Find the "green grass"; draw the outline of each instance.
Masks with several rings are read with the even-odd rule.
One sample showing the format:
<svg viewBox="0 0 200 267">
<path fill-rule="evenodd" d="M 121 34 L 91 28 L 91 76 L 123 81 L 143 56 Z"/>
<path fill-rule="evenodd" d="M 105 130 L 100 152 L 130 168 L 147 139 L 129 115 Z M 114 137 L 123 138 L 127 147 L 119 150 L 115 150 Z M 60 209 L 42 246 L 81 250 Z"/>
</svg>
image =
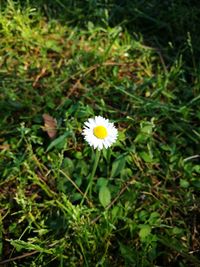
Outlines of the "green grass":
<svg viewBox="0 0 200 267">
<path fill-rule="evenodd" d="M 199 152 L 200 130 L 199 122 L 200 116 L 199 104 L 200 70 L 198 61 L 199 45 L 198 3 L 190 7 L 184 0 L 174 1 L 149 1 L 148 6 L 142 1 L 124 1 L 123 5 L 115 1 L 86 1 L 40 1 L 34 3 L 9 1 L 1 3 L 0 24 L 0 175 L 0 257 L 2 266 L 64 266 L 133 266 L 137 267 L 164 266 L 200 266 L 199 241 L 199 205 L 200 175 Z M 88 184 L 95 158 L 95 152 L 83 139 L 81 132 L 85 121 L 96 115 L 101 115 L 114 122 L 119 131 L 118 140 L 112 147 L 102 152 L 94 179 L 92 195 L 83 196 Z M 57 120 L 57 135 L 53 140 L 44 130 L 43 114 L 47 113 Z"/>
</svg>

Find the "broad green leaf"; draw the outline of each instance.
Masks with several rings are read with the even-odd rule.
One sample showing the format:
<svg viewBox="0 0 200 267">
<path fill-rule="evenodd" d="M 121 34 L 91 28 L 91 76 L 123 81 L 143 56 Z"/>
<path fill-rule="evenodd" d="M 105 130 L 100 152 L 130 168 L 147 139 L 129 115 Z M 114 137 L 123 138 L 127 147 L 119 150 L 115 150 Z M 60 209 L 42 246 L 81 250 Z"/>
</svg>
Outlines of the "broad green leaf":
<svg viewBox="0 0 200 267">
<path fill-rule="evenodd" d="M 150 163 L 154 161 L 150 155 L 146 152 L 142 151 L 144 152 L 140 152 L 139 154 L 140 156 L 145 162 Z"/>
<path fill-rule="evenodd" d="M 147 141 L 151 136 L 153 131 L 154 125 L 153 120 L 153 118 L 151 122 L 146 121 L 142 121 L 140 124 L 140 131 L 137 135 L 134 141 L 134 142 L 138 143 L 142 143 Z"/>
<path fill-rule="evenodd" d="M 165 151 L 171 151 L 171 149 L 169 145 L 161 145 L 161 149 Z"/>
<path fill-rule="evenodd" d="M 111 212 L 112 216 L 112 220 L 118 220 L 124 216 L 123 208 L 120 206 L 114 206 Z"/>
<path fill-rule="evenodd" d="M 180 179 L 180 186 L 183 188 L 187 188 L 191 185 L 190 184 L 187 180 L 183 179 Z"/>
<path fill-rule="evenodd" d="M 71 133 L 67 132 L 66 133 L 60 136 L 51 142 L 46 151 L 47 152 L 53 148 L 54 147 L 58 147 L 63 141 L 63 144 L 67 136 L 69 136 L 69 134 Z"/>
<path fill-rule="evenodd" d="M 100 187 L 107 186 L 108 182 L 108 179 L 101 177 L 99 178 L 98 178 L 97 182 L 97 186 Z"/>
<path fill-rule="evenodd" d="M 150 136 L 145 133 L 139 133 L 134 140 L 135 143 L 142 143 L 146 141 L 149 137 Z"/>
<path fill-rule="evenodd" d="M 103 186 L 100 188 L 99 195 L 99 200 L 103 207 L 105 207 L 110 203 L 111 199 L 111 194 L 109 188 L 107 186 Z"/>
<path fill-rule="evenodd" d="M 121 178 L 125 178 L 126 180 L 127 177 L 131 177 L 133 174 L 132 170 L 129 168 L 125 168 L 121 170 L 120 175 Z"/>
<path fill-rule="evenodd" d="M 118 217 L 119 209 L 119 207 L 118 206 L 114 206 L 111 212 L 112 215 L 112 219 L 114 219 Z"/>
<path fill-rule="evenodd" d="M 135 264 L 137 261 L 137 253 L 135 253 L 134 249 L 129 246 L 122 244 L 124 243 L 119 242 L 120 247 L 120 251 L 122 256 L 125 260 L 126 264 L 125 266 L 135 266 Z"/>
<path fill-rule="evenodd" d="M 148 216 L 148 212 L 145 210 L 141 210 L 138 215 L 140 220 L 143 222 L 145 222 L 146 221 Z"/>
<path fill-rule="evenodd" d="M 72 201 L 77 201 L 81 199 L 82 199 L 82 195 L 81 194 L 77 192 L 78 193 L 73 193 L 72 197 Z"/>
<path fill-rule="evenodd" d="M 200 165 L 196 165 L 192 168 L 194 170 L 192 171 L 198 172 L 196 173 L 200 174 Z"/>
<path fill-rule="evenodd" d="M 198 189 L 200 189 L 200 181 L 196 179 L 192 179 L 191 183 L 192 185 L 193 186 Z"/>
<path fill-rule="evenodd" d="M 152 125 L 150 124 L 145 126 L 141 129 L 142 134 L 143 133 L 145 133 L 150 135 L 152 132 Z"/>
<path fill-rule="evenodd" d="M 161 215 L 157 212 L 155 211 L 151 213 L 149 218 L 148 221 L 150 225 L 157 225 L 155 224 L 159 225 L 161 221 L 160 216 Z"/>
<path fill-rule="evenodd" d="M 172 230 L 172 232 L 174 235 L 178 235 L 182 234 L 183 236 L 184 232 L 184 229 L 176 227 L 175 226 Z"/>
<path fill-rule="evenodd" d="M 63 169 L 66 173 L 67 171 L 67 174 L 71 175 L 73 173 L 74 169 L 74 164 L 72 160 L 70 158 L 66 157 L 63 159 L 62 166 L 62 171 Z"/>
<path fill-rule="evenodd" d="M 151 135 L 154 127 L 155 126 L 154 123 L 154 118 L 152 118 L 151 121 L 142 121 L 140 124 L 141 131 L 140 129 L 140 131 L 147 134 Z"/>
<path fill-rule="evenodd" d="M 126 156 L 122 155 L 124 156 L 121 156 L 114 161 L 112 165 L 111 176 L 111 177 L 115 177 L 120 174 L 120 172 L 124 169 L 126 161 Z"/>
<path fill-rule="evenodd" d="M 141 241 L 145 241 L 145 240 L 149 235 L 151 232 L 151 227 L 148 225 L 142 225 L 140 230 L 139 233 L 139 234 Z"/>
</svg>

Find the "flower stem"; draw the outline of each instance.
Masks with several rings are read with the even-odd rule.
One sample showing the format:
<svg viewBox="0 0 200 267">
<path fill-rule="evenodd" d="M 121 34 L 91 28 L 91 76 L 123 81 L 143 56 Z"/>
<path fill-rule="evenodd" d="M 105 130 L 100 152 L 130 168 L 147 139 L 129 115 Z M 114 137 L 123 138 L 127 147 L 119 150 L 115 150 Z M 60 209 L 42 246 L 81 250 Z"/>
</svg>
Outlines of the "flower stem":
<svg viewBox="0 0 200 267">
<path fill-rule="evenodd" d="M 94 163 L 93 168 L 91 174 L 89 178 L 89 182 L 85 192 L 81 203 L 82 203 L 85 198 L 87 196 L 88 190 L 89 192 L 89 197 L 91 198 L 92 193 L 92 189 L 93 179 L 98 165 L 100 157 L 101 152 L 98 150 L 96 150 L 95 160 Z"/>
</svg>

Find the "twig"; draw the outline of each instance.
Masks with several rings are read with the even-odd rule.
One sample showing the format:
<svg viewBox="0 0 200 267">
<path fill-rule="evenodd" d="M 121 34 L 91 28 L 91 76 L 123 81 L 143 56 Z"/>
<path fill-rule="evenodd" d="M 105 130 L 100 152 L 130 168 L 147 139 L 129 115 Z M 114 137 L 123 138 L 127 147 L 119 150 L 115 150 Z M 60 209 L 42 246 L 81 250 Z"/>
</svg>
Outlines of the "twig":
<svg viewBox="0 0 200 267">
<path fill-rule="evenodd" d="M 30 256 L 31 256 L 39 252 L 40 251 L 34 251 L 26 253 L 25 253 L 19 256 L 14 257 L 6 260 L 1 261 L 0 264 L 1 265 L 11 262 L 17 260 Z"/>
<path fill-rule="evenodd" d="M 33 83 L 33 87 L 35 87 L 40 79 L 41 78 L 44 76 L 45 76 L 46 72 L 47 69 L 45 67 L 41 69 L 41 71 L 36 77 Z"/>
<path fill-rule="evenodd" d="M 88 198 L 80 189 L 77 185 L 66 173 L 61 170 L 59 170 L 60 172 L 61 173 L 66 177 L 77 190 L 86 200 L 89 206 L 92 207 L 93 207 L 93 204 L 92 203 Z"/>
<path fill-rule="evenodd" d="M 194 155 L 189 157 L 188 157 L 184 159 L 183 158 L 183 162 L 184 162 L 195 159 L 200 157 L 200 155 Z"/>
</svg>

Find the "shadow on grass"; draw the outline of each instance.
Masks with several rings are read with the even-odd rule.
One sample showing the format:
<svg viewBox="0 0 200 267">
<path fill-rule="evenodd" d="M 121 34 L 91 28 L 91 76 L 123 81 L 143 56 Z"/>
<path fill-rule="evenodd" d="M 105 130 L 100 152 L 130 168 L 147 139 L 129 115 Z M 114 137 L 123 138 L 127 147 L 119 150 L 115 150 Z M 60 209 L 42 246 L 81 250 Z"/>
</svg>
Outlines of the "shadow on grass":
<svg viewBox="0 0 200 267">
<path fill-rule="evenodd" d="M 87 27 L 88 21 L 92 22 L 96 25 L 103 26 L 112 26 L 120 25 L 132 34 L 136 33 L 140 33 L 143 35 L 145 43 L 149 45 L 164 49 L 171 43 L 172 46 L 183 51 L 186 45 L 191 46 L 195 57 L 199 55 L 200 49 L 199 45 L 200 39 L 200 26 L 199 28 L 200 5 L 199 1 L 175 0 L 168 0 L 162 1 L 152 0 L 148 1 L 126 0 L 122 1 L 118 0 L 112 0 L 108 1 L 104 0 L 94 1 L 90 0 L 86 1 L 78 0 L 73 1 L 65 0 L 39 0 L 37 1 L 31 1 L 30 5 L 40 9 L 49 19 L 56 19 L 64 23 L 82 28 Z M 20 1 L 22 6 L 24 5 L 24 1 Z"/>
</svg>

